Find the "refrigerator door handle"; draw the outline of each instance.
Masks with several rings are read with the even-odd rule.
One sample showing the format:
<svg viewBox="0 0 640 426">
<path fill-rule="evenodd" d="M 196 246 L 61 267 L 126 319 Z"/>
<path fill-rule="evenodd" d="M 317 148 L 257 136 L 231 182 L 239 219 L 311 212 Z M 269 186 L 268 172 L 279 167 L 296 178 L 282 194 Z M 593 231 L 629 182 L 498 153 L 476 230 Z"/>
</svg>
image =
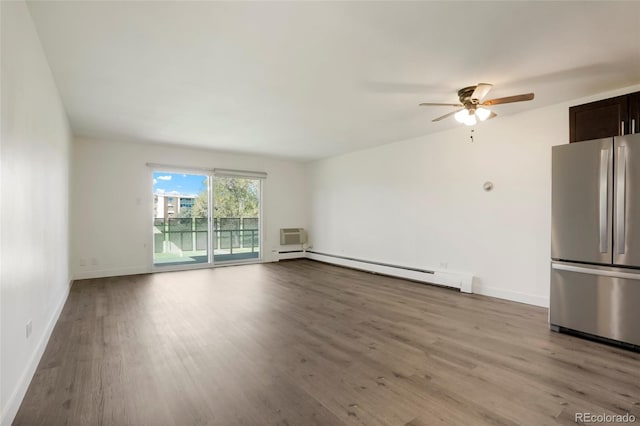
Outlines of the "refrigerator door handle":
<svg viewBox="0 0 640 426">
<path fill-rule="evenodd" d="M 625 146 L 622 145 L 617 148 L 616 185 L 616 238 L 616 250 L 618 254 L 624 254 L 626 242 L 625 239 L 625 210 L 626 206 L 625 202 L 626 194 L 626 153 Z"/>
<path fill-rule="evenodd" d="M 601 253 L 608 253 L 608 225 L 607 221 L 608 215 L 608 189 L 609 181 L 608 183 L 609 171 L 609 149 L 601 149 L 600 160 L 599 193 L 599 249 Z"/>
<path fill-rule="evenodd" d="M 636 280 L 640 280 L 640 273 L 632 273 L 612 270 L 598 269 L 586 267 L 570 265 L 561 263 L 552 263 L 552 269 L 586 274 L 600 276 L 604 276 L 614 278 L 618 278 Z"/>
</svg>

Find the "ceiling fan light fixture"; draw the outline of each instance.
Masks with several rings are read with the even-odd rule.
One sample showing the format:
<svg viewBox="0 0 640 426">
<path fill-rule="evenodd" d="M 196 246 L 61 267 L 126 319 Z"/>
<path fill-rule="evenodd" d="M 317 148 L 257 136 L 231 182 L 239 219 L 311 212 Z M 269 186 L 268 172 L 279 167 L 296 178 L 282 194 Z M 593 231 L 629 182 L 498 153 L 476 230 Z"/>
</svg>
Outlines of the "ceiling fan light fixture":
<svg viewBox="0 0 640 426">
<path fill-rule="evenodd" d="M 485 121 L 498 115 L 486 107 L 495 105 L 513 103 L 517 102 L 530 101 L 534 99 L 534 93 L 529 93 L 485 100 L 484 99 L 493 86 L 487 83 L 479 83 L 478 85 L 461 88 L 458 92 L 459 103 L 426 102 L 418 104 L 421 106 L 450 106 L 458 108 L 463 107 L 463 109 L 457 111 L 453 111 L 433 119 L 432 122 L 438 122 L 447 118 L 453 115 L 456 121 L 471 126 L 477 124 L 477 121 Z"/>
<path fill-rule="evenodd" d="M 459 111 L 454 115 L 455 120 L 459 122 L 460 123 L 465 123 L 467 119 L 470 115 L 469 116 L 469 112 L 467 109 L 463 109 Z"/>
<path fill-rule="evenodd" d="M 464 122 L 464 124 L 468 126 L 472 126 L 476 124 L 477 122 L 475 115 L 469 113 L 465 119 Z"/>
<path fill-rule="evenodd" d="M 491 115 L 491 111 L 488 109 L 482 107 L 478 107 L 475 112 L 475 114 L 480 121 L 484 121 Z"/>
</svg>

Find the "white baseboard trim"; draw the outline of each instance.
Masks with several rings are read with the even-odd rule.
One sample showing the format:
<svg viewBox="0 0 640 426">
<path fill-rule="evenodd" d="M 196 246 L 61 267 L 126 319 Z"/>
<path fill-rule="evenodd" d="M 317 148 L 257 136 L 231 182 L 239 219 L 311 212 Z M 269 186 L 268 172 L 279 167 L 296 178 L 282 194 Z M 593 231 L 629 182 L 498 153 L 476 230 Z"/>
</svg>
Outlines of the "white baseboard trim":
<svg viewBox="0 0 640 426">
<path fill-rule="evenodd" d="M 0 420 L 0 425 L 5 426 L 10 426 L 14 419 L 18 411 L 45 350 L 58 319 L 67 300 L 73 280 L 70 282 L 58 301 L 54 313 L 47 324 L 43 334 L 36 347 L 25 369 L 20 377 L 18 384 L 9 398 L 5 407 L 2 407 L 2 417 Z"/>
<path fill-rule="evenodd" d="M 474 284 L 473 289 L 474 293 L 487 296 L 493 297 L 526 304 L 548 308 L 549 306 L 549 298 L 535 295 L 497 288 L 479 284 Z"/>
<path fill-rule="evenodd" d="M 133 267 L 110 269 L 95 270 L 81 271 L 76 271 L 74 274 L 74 280 L 88 279 L 119 276 L 132 275 L 151 273 L 152 272 L 148 267 L 144 266 L 136 266 L 138 267 Z"/>
<path fill-rule="evenodd" d="M 428 270 L 387 264 L 358 259 L 349 258 L 342 256 L 316 252 L 306 251 L 306 257 L 310 259 L 366 271 L 433 284 L 456 288 L 466 293 L 472 293 L 472 283 L 473 275 L 466 273 L 448 271 Z"/>
</svg>

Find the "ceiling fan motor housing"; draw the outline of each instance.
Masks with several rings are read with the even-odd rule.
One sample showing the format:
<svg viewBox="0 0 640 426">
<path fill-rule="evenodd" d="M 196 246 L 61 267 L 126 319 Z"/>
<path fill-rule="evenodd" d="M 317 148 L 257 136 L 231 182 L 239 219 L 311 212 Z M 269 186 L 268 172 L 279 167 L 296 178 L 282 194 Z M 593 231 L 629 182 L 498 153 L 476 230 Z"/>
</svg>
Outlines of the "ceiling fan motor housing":
<svg viewBox="0 0 640 426">
<path fill-rule="evenodd" d="M 471 97 L 475 90 L 477 86 L 470 86 L 463 88 L 458 91 L 458 95 L 461 103 L 468 109 L 469 109 L 478 105 L 479 101 L 478 99 L 472 99 Z"/>
</svg>

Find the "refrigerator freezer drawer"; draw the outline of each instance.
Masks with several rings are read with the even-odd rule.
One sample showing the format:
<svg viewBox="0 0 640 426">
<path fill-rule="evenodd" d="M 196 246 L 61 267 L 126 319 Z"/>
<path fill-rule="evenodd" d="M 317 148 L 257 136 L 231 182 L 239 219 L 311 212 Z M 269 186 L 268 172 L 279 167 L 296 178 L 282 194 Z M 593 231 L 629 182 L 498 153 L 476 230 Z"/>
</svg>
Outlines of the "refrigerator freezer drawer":
<svg viewBox="0 0 640 426">
<path fill-rule="evenodd" d="M 640 346 L 640 273 L 629 272 L 622 269 L 552 262 L 551 271 L 551 286 L 549 318 L 551 325 L 558 326 L 630 344 Z"/>
</svg>

